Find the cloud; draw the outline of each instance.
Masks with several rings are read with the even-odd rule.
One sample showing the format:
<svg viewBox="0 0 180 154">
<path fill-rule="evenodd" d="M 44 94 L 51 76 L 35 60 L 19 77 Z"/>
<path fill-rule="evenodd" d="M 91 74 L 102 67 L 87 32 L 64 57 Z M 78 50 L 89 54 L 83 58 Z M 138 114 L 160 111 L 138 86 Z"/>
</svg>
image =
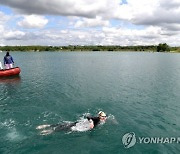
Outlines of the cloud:
<svg viewBox="0 0 180 154">
<path fill-rule="evenodd" d="M 180 31 L 180 24 L 174 24 L 164 23 L 163 26 L 165 31 L 172 31 L 177 34 L 178 31 Z"/>
<path fill-rule="evenodd" d="M 97 16 L 95 19 L 93 19 L 83 18 L 82 20 L 78 20 L 75 24 L 74 26 L 77 28 L 84 27 L 92 27 L 105 26 L 109 26 L 109 24 L 110 24 L 108 20 L 102 20 L 102 18 Z"/>
<path fill-rule="evenodd" d="M 4 24 L 6 22 L 10 19 L 10 16 L 7 15 L 0 11 L 0 18 L 1 16 L 0 20 L 0 24 Z"/>
<path fill-rule="evenodd" d="M 180 25 L 180 15 L 179 17 L 180 11 L 180 2 L 177 0 L 170 0 L 172 1 L 166 0 L 150 0 L 146 1 L 142 0 L 135 0 L 137 1 L 131 0 L 127 0 L 127 4 L 126 4 L 119 6 L 119 13 L 117 14 L 117 18 L 121 19 L 125 19 L 131 22 L 132 23 L 142 25 L 161 25 L 161 27 L 163 23 L 179 23 Z M 122 15 L 126 14 L 125 15 L 125 16 Z"/>
<path fill-rule="evenodd" d="M 84 0 L 75 0 L 77 1 L 71 0 L 59 0 L 61 1 L 55 0 L 38 0 L 31 2 L 33 1 L 25 0 L 15 0 L 17 1 L 11 0 L 1 0 L 0 3 L 0 4 L 8 6 L 12 8 L 21 13 L 32 14 L 47 15 L 54 15 L 73 16 L 79 16 L 92 18 L 97 16 L 98 15 L 102 15 L 106 13 L 107 12 L 111 12 L 112 9 L 117 8 L 119 4 L 122 1 L 116 0 Z"/>
<path fill-rule="evenodd" d="M 32 32 L 14 31 L 8 31 L 8 29 L 5 30 L 2 36 L 2 38 L 5 40 L 1 42 L 4 44 L 13 45 L 69 45 L 123 45 L 121 46 L 128 45 L 155 45 L 162 42 L 165 42 L 171 45 L 178 45 L 179 40 L 180 36 L 178 33 L 176 36 L 170 35 L 165 34 L 166 31 L 159 27 L 152 26 L 141 30 L 138 30 L 134 29 L 134 30 L 122 27 L 123 28 L 105 27 L 101 30 L 93 29 L 87 29 L 89 30 L 83 29 L 71 29 L 67 30 L 67 29 L 62 30 L 52 29 L 42 29 L 41 31 L 37 30 L 36 30 Z"/>
<path fill-rule="evenodd" d="M 22 40 L 24 38 L 25 34 L 25 32 L 19 31 L 9 31 L 3 34 L 4 39 L 9 40 Z"/>
<path fill-rule="evenodd" d="M 154 27 L 153 26 L 140 30 L 124 28 L 106 28 L 108 27 L 103 28 L 103 31 L 105 35 L 104 39 L 102 40 L 102 44 L 106 44 L 111 45 L 111 44 L 116 45 L 116 44 L 123 45 L 140 45 L 138 44 L 145 45 L 154 44 L 158 44 L 158 40 L 161 36 L 161 28 L 157 27 Z"/>
<path fill-rule="evenodd" d="M 46 0 L 37 0 L 33 2 L 28 0 L 0 0 L 0 4 L 8 6 L 23 14 L 29 14 L 50 15 L 71 16 L 75 16 L 88 18 L 92 18 L 97 20 L 97 17 L 103 20 L 116 19 L 122 20 L 126 20 L 134 24 L 155 25 L 165 23 L 180 23 L 180 4 L 179 0 L 147 0 L 149 1 L 141 0 L 126 0 L 126 3 L 122 3 L 122 0 L 77 0 L 76 1 L 72 0 L 50 0 L 52 1 Z M 76 24 L 83 25 L 89 25 L 88 20 L 84 20 L 80 22 Z"/>
<path fill-rule="evenodd" d="M 178 0 L 170 0 L 172 1 L 167 0 L 163 0 L 162 2 L 161 0 L 161 7 L 168 10 L 177 9 L 179 9 L 180 5 L 180 1 Z"/>
<path fill-rule="evenodd" d="M 18 22 L 17 24 L 22 27 L 25 28 L 43 28 L 48 22 L 48 21 L 45 17 L 34 15 L 30 15 L 28 16 L 24 16 L 24 19 L 23 20 Z"/>
<path fill-rule="evenodd" d="M 122 3 L 122 0 L 50 0 L 38 0 L 34 1 L 26 0 L 0 0 L 0 5 L 5 5 L 12 9 L 14 14 L 18 13 L 18 18 L 13 15 L 8 15 L 0 11 L 1 20 L 0 18 L 0 35 L 2 36 L 0 39 L 3 44 L 16 44 L 29 45 L 33 44 L 48 45 L 50 44 L 55 45 L 67 45 L 71 44 L 88 45 L 102 44 L 103 45 L 136 45 L 140 44 L 144 45 L 149 44 L 157 44 L 161 42 L 166 42 L 171 45 L 177 45 L 180 40 L 180 0 L 147 0 L 149 1 L 141 0 L 126 0 L 126 3 Z M 27 29 L 31 29 L 33 27 L 33 31 Z"/>
<path fill-rule="evenodd" d="M 165 23 L 180 23 L 180 4 L 179 0 L 147 0 L 149 1 L 141 0 L 127 0 L 123 5 L 122 0 L 79 0 L 73 1 L 75 0 L 60 0 L 62 1 L 54 0 L 37 0 L 33 2 L 28 0 L 0 0 L 0 4 L 8 6 L 23 14 L 30 14 L 49 15 L 72 16 L 91 18 L 97 19 L 97 16 L 103 20 L 115 19 L 126 20 L 132 23 L 136 24 L 153 25 Z M 89 25 L 87 20 L 83 20 L 82 23 L 76 23 L 82 25 Z"/>
</svg>

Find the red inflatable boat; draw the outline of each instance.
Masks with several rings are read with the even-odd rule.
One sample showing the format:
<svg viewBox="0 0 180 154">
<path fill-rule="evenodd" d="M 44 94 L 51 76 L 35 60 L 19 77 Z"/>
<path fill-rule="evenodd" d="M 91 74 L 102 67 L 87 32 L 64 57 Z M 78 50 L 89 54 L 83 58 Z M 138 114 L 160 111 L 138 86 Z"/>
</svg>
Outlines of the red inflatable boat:
<svg viewBox="0 0 180 154">
<path fill-rule="evenodd" d="M 0 77 L 12 76 L 17 75 L 21 72 L 21 71 L 19 67 L 15 67 L 15 68 L 8 69 L 0 70 Z"/>
</svg>

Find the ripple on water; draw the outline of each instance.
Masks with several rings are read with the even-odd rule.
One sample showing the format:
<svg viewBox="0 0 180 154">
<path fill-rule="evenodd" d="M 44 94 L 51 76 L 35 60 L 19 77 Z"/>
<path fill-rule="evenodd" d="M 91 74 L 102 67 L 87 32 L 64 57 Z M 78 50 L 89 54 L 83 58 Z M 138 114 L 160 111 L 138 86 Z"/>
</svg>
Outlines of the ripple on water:
<svg viewBox="0 0 180 154">
<path fill-rule="evenodd" d="M 179 120 L 180 114 L 180 107 L 179 98 L 180 84 L 179 80 L 180 74 L 180 64 L 179 55 L 159 53 L 158 54 L 140 53 L 118 53 L 110 52 L 104 53 L 94 52 L 78 53 L 48 52 L 23 52 L 12 52 L 21 65 L 22 71 L 21 75 L 22 77 L 20 84 L 4 83 L 0 84 L 0 135 L 3 146 L 0 143 L 0 147 L 4 147 L 4 153 L 39 153 L 48 153 L 52 152 L 71 153 L 82 153 L 88 151 L 90 153 L 129 153 L 146 153 L 159 152 L 158 148 L 164 152 L 175 153 L 179 152 L 179 146 L 175 145 L 161 145 L 161 147 L 150 145 L 136 146 L 127 150 L 122 148 L 121 139 L 125 132 L 134 132 L 140 136 L 177 136 L 180 129 L 180 124 Z M 79 119 L 80 115 L 88 110 L 94 115 L 99 108 L 114 115 L 109 117 L 106 124 L 98 127 L 92 131 L 81 133 L 73 133 L 69 135 L 62 133 L 57 133 L 44 137 L 39 136 L 35 126 L 46 124 L 53 124 L 60 123 L 64 121 L 74 121 Z M 63 138 L 58 138 L 59 134 Z M 19 144 L 19 149 L 16 145 Z"/>
<path fill-rule="evenodd" d="M 11 119 L 6 119 L 5 121 L 0 123 L 1 128 L 2 127 L 11 128 L 15 126 L 16 124 L 15 120 Z"/>
</svg>

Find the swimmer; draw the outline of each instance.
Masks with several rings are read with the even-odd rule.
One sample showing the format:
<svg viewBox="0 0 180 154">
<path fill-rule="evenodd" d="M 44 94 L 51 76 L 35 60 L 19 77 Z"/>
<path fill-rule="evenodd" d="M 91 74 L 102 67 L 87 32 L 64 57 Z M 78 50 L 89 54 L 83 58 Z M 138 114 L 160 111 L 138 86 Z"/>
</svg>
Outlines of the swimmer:
<svg viewBox="0 0 180 154">
<path fill-rule="evenodd" d="M 97 125 L 101 123 L 105 123 L 105 122 L 107 118 L 106 114 L 102 111 L 101 110 L 98 114 L 98 117 L 87 117 L 87 118 L 90 123 L 90 128 L 92 129 L 97 126 Z"/>
<path fill-rule="evenodd" d="M 54 132 L 61 131 L 85 131 L 90 130 L 97 126 L 97 125 L 101 123 L 105 123 L 106 119 L 107 119 L 106 114 L 102 111 L 99 112 L 97 117 L 87 117 L 87 120 L 85 120 L 89 123 L 84 123 L 84 127 L 83 125 L 82 127 L 83 123 L 78 121 L 77 122 L 58 124 L 54 124 L 50 125 L 48 124 L 44 125 L 40 125 L 35 128 L 39 130 L 43 129 L 40 134 L 42 135 L 46 135 L 50 134 Z M 83 126 L 83 130 L 82 128 Z"/>
</svg>

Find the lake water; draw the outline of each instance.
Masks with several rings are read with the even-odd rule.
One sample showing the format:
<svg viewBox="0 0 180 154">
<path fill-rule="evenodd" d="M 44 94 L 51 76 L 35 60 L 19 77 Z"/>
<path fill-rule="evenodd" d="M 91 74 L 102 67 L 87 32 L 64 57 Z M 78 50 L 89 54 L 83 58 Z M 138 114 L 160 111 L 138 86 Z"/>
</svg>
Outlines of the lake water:
<svg viewBox="0 0 180 154">
<path fill-rule="evenodd" d="M 152 153 L 154 154 L 179 153 L 180 147 L 178 143 L 151 143 L 147 144 L 148 138 L 145 143 L 140 143 L 137 137 L 172 137 L 179 138 L 180 128 L 180 54 L 160 53 L 117 52 L 11 52 L 17 66 L 21 67 L 21 73 L 19 77 L 0 79 L 0 153 L 5 154 L 44 154 L 48 153 L 59 154 L 91 154 L 134 153 L 139 154 Z M 96 115 L 100 109 L 106 112 L 108 116 L 107 122 L 103 125 L 97 126 L 94 130 L 83 132 L 58 132 L 43 136 L 36 130 L 36 126 L 44 124 L 53 124 L 60 123 L 64 121 L 75 121 L 82 118 L 84 114 Z M 134 132 L 136 137 L 136 145 L 126 149 L 122 142 L 123 135 L 130 132 Z M 1 62 L 5 53 L 3 51 L 0 55 Z"/>
</svg>

